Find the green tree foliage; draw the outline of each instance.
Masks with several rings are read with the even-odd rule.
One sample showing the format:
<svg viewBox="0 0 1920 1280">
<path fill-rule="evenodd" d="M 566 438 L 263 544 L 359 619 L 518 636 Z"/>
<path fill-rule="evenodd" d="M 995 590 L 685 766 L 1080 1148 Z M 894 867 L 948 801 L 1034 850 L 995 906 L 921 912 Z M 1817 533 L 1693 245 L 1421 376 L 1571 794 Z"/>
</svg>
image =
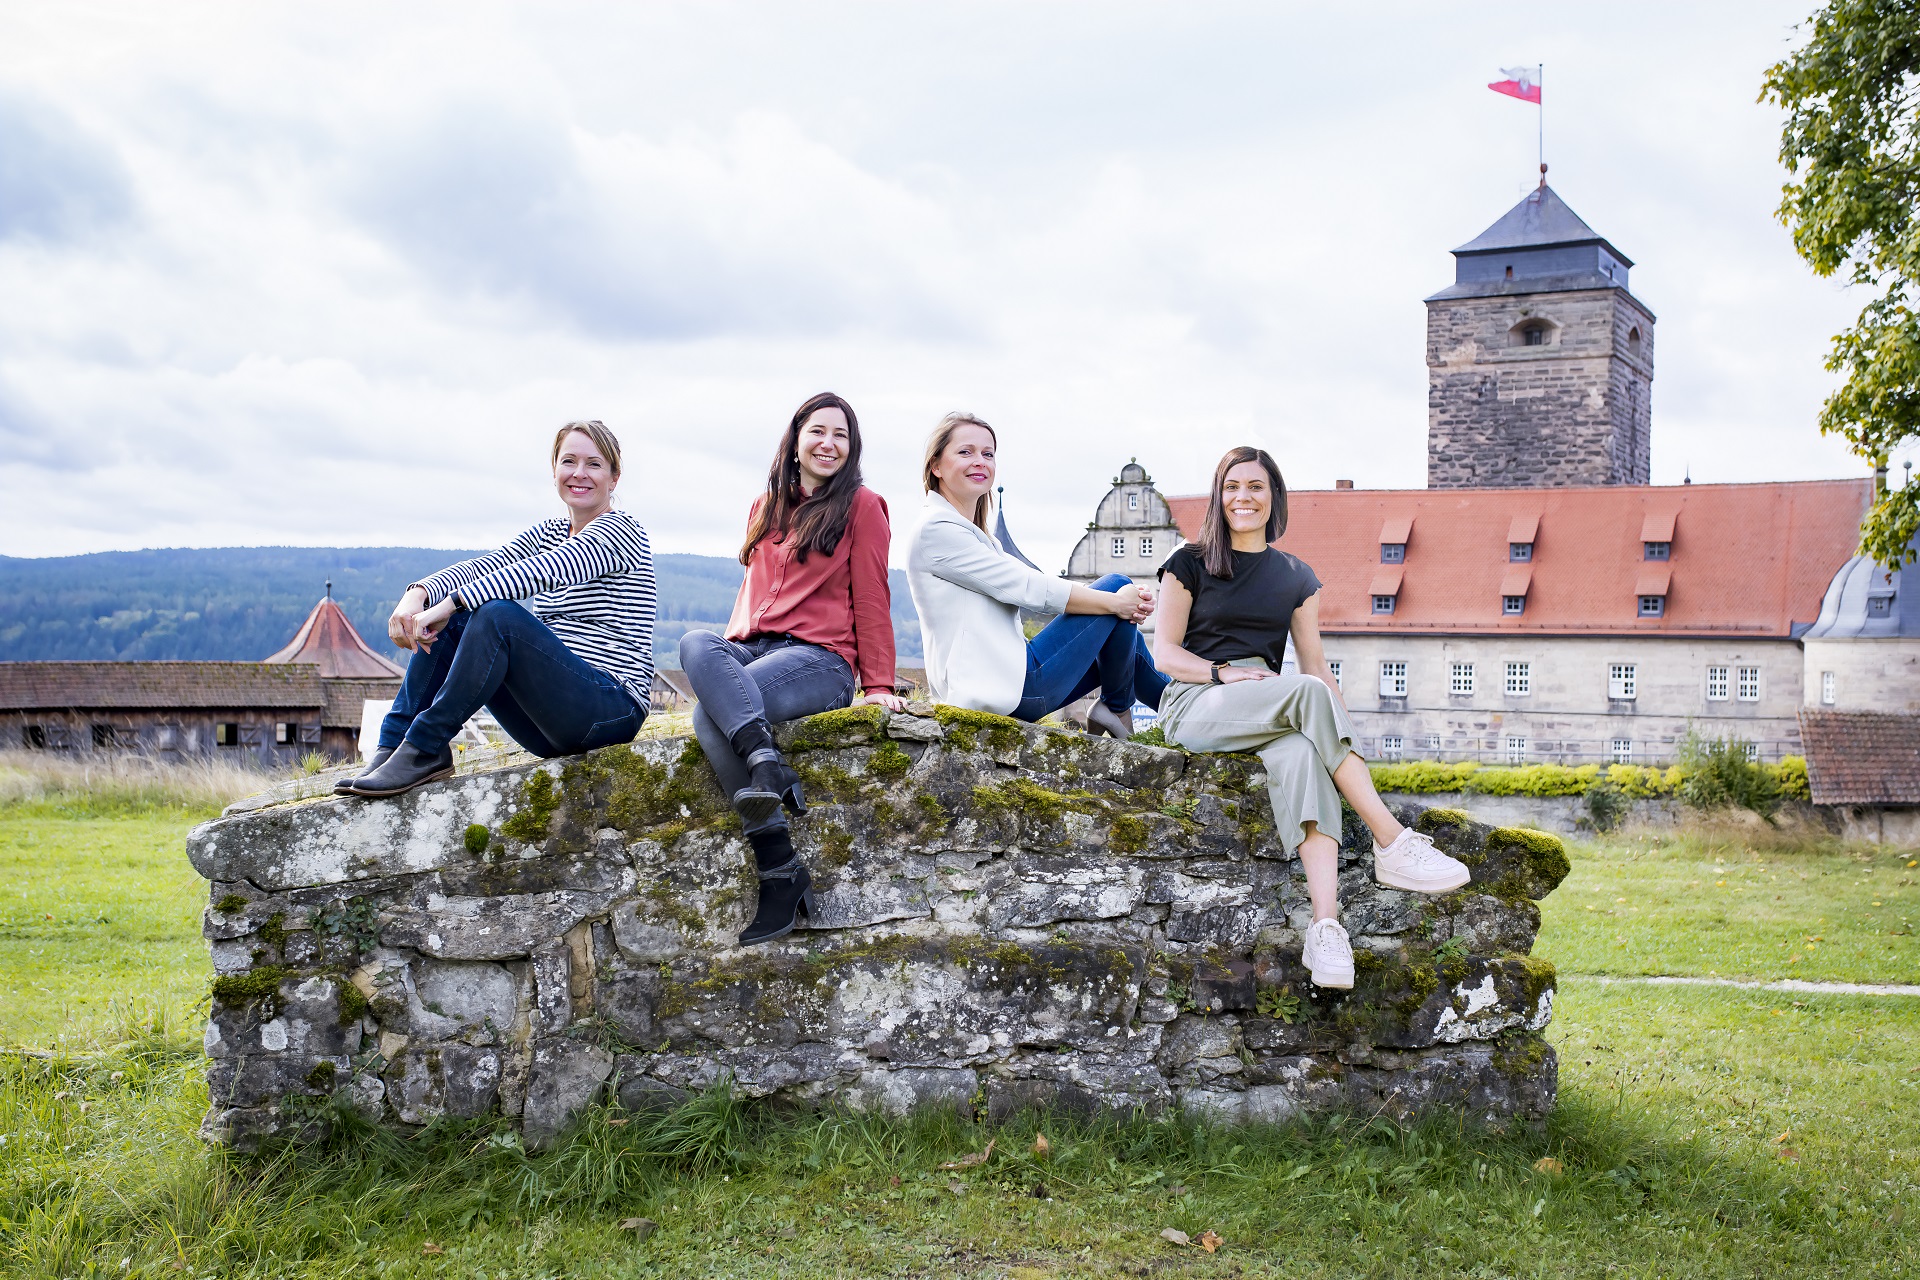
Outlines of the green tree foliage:
<svg viewBox="0 0 1920 1280">
<path fill-rule="evenodd" d="M 1810 40 L 1767 71 L 1760 98 L 1787 110 L 1779 155 L 1790 176 L 1777 214 L 1790 229 L 1797 250 L 1821 276 L 1841 274 L 1876 291 L 1852 328 L 1835 337 L 1826 368 L 1845 374 L 1845 382 L 1826 402 L 1820 416 L 1821 432 L 1843 436 L 1859 456 L 1881 466 L 1902 443 L 1920 436 L 1920 304 L 1912 295 L 1920 272 L 1920 3 L 1914 0 L 1832 0 L 1812 16 Z M 1920 494 L 1911 486 L 1879 494 L 1863 525 L 1862 552 L 1896 567 L 1915 558 L 1910 545 L 1920 525 Z"/>
</svg>

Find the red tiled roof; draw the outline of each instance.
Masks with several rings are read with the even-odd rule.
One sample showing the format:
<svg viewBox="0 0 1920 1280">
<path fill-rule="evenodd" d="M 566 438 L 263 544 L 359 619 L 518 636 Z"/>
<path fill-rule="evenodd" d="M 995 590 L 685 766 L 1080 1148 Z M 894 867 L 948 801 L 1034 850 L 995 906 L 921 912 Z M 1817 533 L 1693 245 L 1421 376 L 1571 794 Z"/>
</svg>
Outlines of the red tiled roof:
<svg viewBox="0 0 1920 1280">
<path fill-rule="evenodd" d="M 1289 529 L 1278 545 L 1308 562 L 1322 581 L 1321 625 L 1327 632 L 1383 632 L 1789 636 L 1794 623 L 1815 621 L 1827 582 L 1854 552 L 1871 482 L 1863 479 L 1719 485 L 1574 487 L 1543 489 L 1313 490 L 1289 492 Z M 1537 516 L 1525 613 L 1505 616 L 1501 599 L 1511 567 L 1508 543 Z M 1664 616 L 1642 618 L 1636 606 L 1648 570 L 1669 577 Z M 1207 501 L 1203 495 L 1169 498 L 1177 525 L 1189 540 L 1197 536 Z M 1408 525 L 1405 565 L 1380 564 L 1381 529 Z M 1388 568 L 1400 573 L 1395 613 L 1375 615 L 1370 598 Z M 1671 541 L 1671 561 L 1645 562 L 1644 540 Z"/>
<path fill-rule="evenodd" d="M 1799 717 L 1813 801 L 1818 804 L 1920 804 L 1920 714 L 1904 713 L 1801 710 Z"/>
<path fill-rule="evenodd" d="M 261 661 L 267 664 L 310 663 L 318 665 L 320 675 L 327 678 L 398 678 L 403 674 L 400 668 L 371 649 L 359 635 L 338 605 L 328 597 L 318 602 L 291 642 L 281 650 Z"/>
<path fill-rule="evenodd" d="M 113 662 L 103 661 L 0 661 L 0 710 L 23 711 L 168 709 L 319 708 L 325 705 L 322 681 L 316 668 L 309 664 L 270 666 L 249 662 L 180 661 Z"/>
</svg>

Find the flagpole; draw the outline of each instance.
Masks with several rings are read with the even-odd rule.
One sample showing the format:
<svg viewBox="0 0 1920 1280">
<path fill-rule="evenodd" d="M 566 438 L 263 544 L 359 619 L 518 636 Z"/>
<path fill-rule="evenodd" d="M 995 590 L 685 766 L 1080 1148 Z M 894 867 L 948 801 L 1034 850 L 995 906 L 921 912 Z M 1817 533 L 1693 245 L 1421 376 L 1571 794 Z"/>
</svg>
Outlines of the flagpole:
<svg viewBox="0 0 1920 1280">
<path fill-rule="evenodd" d="M 1541 172 L 1541 184 L 1545 184 L 1546 165 L 1544 159 L 1544 87 L 1543 80 L 1544 64 L 1536 64 L 1536 85 L 1541 95 L 1541 101 L 1538 105 L 1538 156 Z"/>
</svg>

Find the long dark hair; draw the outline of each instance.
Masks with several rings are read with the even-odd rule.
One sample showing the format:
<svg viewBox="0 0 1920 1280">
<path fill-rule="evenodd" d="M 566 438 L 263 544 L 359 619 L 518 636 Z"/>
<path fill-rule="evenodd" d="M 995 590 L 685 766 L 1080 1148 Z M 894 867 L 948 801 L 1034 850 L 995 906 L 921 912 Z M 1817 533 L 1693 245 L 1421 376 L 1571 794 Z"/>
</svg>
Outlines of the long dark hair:
<svg viewBox="0 0 1920 1280">
<path fill-rule="evenodd" d="M 769 471 L 767 493 L 749 527 L 738 557 L 742 565 L 749 564 L 757 544 L 770 535 L 782 534 L 793 539 L 799 562 L 804 562 L 811 551 L 832 555 L 845 531 L 862 478 L 860 469 L 861 439 L 857 417 L 851 405 L 837 393 L 825 392 L 810 397 L 795 411 L 779 445 Z M 844 465 L 810 497 L 801 492 L 797 450 L 800 431 L 812 414 L 823 408 L 838 408 L 845 416 L 848 428 L 848 453 Z"/>
<path fill-rule="evenodd" d="M 1265 450 L 1241 445 L 1229 450 L 1217 465 L 1199 543 L 1205 567 L 1210 576 L 1229 579 L 1233 576 L 1232 535 L 1224 510 L 1223 487 L 1226 476 L 1233 467 L 1248 462 L 1258 462 L 1268 474 L 1273 496 L 1265 533 L 1265 542 L 1270 544 L 1282 536 L 1287 526 L 1288 510 L 1286 485 L 1277 464 Z"/>
</svg>

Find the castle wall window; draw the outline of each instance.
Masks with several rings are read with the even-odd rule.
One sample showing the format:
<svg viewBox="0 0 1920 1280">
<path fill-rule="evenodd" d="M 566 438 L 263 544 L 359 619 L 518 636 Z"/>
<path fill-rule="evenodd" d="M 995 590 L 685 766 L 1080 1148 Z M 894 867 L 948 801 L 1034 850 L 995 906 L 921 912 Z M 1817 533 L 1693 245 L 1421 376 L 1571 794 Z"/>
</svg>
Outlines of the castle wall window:
<svg viewBox="0 0 1920 1280">
<path fill-rule="evenodd" d="M 1403 737 L 1396 735 L 1382 736 L 1381 743 L 1382 758 L 1390 760 L 1398 760 L 1402 758 L 1404 749 Z"/>
<path fill-rule="evenodd" d="M 1110 542 L 1110 553 L 1115 558 L 1124 558 L 1126 554 L 1126 538 L 1122 536 L 1113 536 Z"/>
<path fill-rule="evenodd" d="M 1637 669 L 1634 663 L 1614 663 L 1609 665 L 1608 684 L 1608 698 L 1615 701 L 1634 700 L 1637 695 Z"/>
<path fill-rule="evenodd" d="M 1664 616 L 1665 597 L 1658 595 L 1640 595 L 1638 599 L 1638 616 L 1645 618 L 1656 618 Z"/>
<path fill-rule="evenodd" d="M 1336 687 L 1344 688 L 1342 675 L 1343 661 L 1335 659 L 1331 659 L 1326 662 Z"/>
<path fill-rule="evenodd" d="M 1403 661 L 1383 661 L 1380 665 L 1379 693 L 1381 697 L 1405 698 L 1408 693 L 1407 663 Z"/>
<path fill-rule="evenodd" d="M 1449 691 L 1452 696 L 1472 696 L 1475 691 L 1475 671 L 1473 663 L 1461 662 L 1451 663 Z"/>
<path fill-rule="evenodd" d="M 1511 542 L 1509 546 L 1509 561 L 1516 563 L 1526 563 L 1531 562 L 1533 555 L 1533 544 L 1529 542 Z"/>
<path fill-rule="evenodd" d="M 1708 700 L 1717 701 L 1727 700 L 1729 693 L 1729 683 L 1730 669 L 1726 666 L 1715 665 L 1707 667 L 1706 686 L 1706 696 Z"/>
<path fill-rule="evenodd" d="M 1128 510 L 1138 510 L 1139 506 L 1139 493 L 1130 491 L 1127 495 L 1127 502 Z"/>
<path fill-rule="evenodd" d="M 1612 738 L 1610 745 L 1610 759 L 1613 764 L 1631 764 L 1633 759 L 1633 740 L 1625 738 Z"/>
<path fill-rule="evenodd" d="M 1512 696 L 1530 696 L 1530 663 L 1525 661 L 1510 661 L 1505 664 L 1505 674 L 1504 689 L 1506 694 Z"/>
<path fill-rule="evenodd" d="M 1832 671 L 1823 671 L 1821 675 L 1820 696 L 1821 703 L 1825 705 L 1833 705 L 1836 701 L 1836 673 Z"/>
<path fill-rule="evenodd" d="M 1150 536 L 1142 536 L 1139 541 L 1139 554 L 1143 557 L 1151 557 L 1154 552 L 1154 538 Z"/>
<path fill-rule="evenodd" d="M 1405 562 L 1405 543 L 1382 543 L 1380 547 L 1380 562 L 1386 564 L 1398 564 Z"/>
<path fill-rule="evenodd" d="M 1516 765 L 1525 764 L 1528 758 L 1528 739 L 1523 736 L 1513 735 L 1506 738 L 1505 743 L 1507 763 Z"/>
<path fill-rule="evenodd" d="M 1643 559 L 1647 561 L 1669 561 L 1671 554 L 1671 543 L 1667 541 L 1648 541 L 1643 543 Z"/>
<path fill-rule="evenodd" d="M 48 745 L 48 738 L 45 726 L 40 724 L 24 724 L 21 730 L 21 744 L 24 749 L 33 750 L 45 750 Z"/>
<path fill-rule="evenodd" d="M 1522 595 L 1507 595 L 1502 597 L 1503 616 L 1516 616 L 1524 614 L 1526 596 Z"/>
<path fill-rule="evenodd" d="M 1739 667 L 1737 671 L 1737 698 L 1741 701 L 1759 701 L 1761 694 L 1761 680 L 1760 669 L 1756 667 Z"/>
</svg>

